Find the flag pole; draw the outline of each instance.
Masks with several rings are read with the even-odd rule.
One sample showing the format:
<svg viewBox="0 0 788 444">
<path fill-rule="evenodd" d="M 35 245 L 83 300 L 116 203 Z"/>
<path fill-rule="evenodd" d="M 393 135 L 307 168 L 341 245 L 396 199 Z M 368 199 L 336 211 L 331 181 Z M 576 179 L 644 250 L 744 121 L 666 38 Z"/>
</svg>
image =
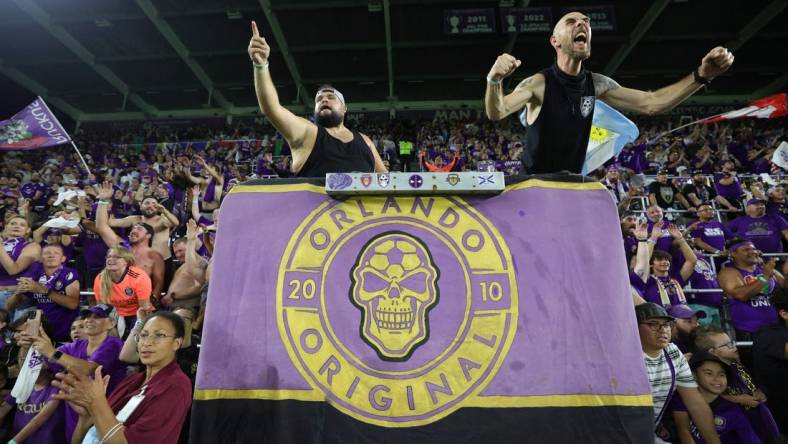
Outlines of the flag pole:
<svg viewBox="0 0 788 444">
<path fill-rule="evenodd" d="M 92 175 L 92 174 L 84 158 L 76 145 L 72 139 L 70 143 L 75 150 L 88 174 L 88 175 Z"/>
<path fill-rule="evenodd" d="M 719 114 L 708 117 L 703 118 L 677 127 L 670 130 L 664 132 L 656 136 L 647 143 L 652 144 L 663 137 L 667 135 L 675 132 L 684 128 L 721 116 L 726 113 L 719 113 Z"/>
</svg>

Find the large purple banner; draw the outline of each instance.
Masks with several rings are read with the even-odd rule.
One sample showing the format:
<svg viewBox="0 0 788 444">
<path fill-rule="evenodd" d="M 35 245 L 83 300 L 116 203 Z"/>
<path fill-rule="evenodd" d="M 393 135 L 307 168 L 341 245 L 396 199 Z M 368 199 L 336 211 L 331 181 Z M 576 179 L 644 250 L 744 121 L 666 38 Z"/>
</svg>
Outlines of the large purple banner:
<svg viewBox="0 0 788 444">
<path fill-rule="evenodd" d="M 327 402 L 343 414 L 367 424 L 391 428 L 426 426 L 465 408 L 642 407 L 642 414 L 649 418 L 651 399 L 636 327 L 616 209 L 607 191 L 599 183 L 571 183 L 530 180 L 513 185 L 495 197 L 397 196 L 361 196 L 335 201 L 319 187 L 307 184 L 236 186 L 223 203 L 195 396 L 197 408 L 201 401 L 246 399 Z"/>
<path fill-rule="evenodd" d="M 38 97 L 35 101 L 7 120 L 0 121 L 0 150 L 27 150 L 48 147 L 65 144 L 71 142 L 71 138 L 56 118 L 42 98 Z"/>
</svg>

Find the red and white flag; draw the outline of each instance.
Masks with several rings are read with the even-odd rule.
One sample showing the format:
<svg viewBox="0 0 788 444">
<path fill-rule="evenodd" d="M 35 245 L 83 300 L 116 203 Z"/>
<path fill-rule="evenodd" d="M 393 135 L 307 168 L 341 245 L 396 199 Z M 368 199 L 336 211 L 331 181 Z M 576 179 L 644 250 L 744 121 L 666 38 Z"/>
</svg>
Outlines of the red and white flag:
<svg viewBox="0 0 788 444">
<path fill-rule="evenodd" d="M 785 93 L 781 93 L 750 102 L 750 106 L 714 116 L 701 120 L 702 123 L 710 123 L 747 117 L 768 118 L 775 118 L 788 115 L 788 95 Z"/>
</svg>

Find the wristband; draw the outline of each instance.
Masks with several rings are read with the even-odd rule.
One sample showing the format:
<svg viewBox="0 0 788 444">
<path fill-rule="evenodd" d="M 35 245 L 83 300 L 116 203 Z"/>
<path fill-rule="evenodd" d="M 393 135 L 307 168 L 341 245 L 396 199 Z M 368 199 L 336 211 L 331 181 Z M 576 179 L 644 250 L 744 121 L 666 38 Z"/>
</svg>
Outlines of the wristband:
<svg viewBox="0 0 788 444">
<path fill-rule="evenodd" d="M 62 357 L 63 353 L 62 351 L 58 350 L 57 350 L 53 353 L 52 358 L 55 361 L 57 361 Z"/>
<path fill-rule="evenodd" d="M 253 67 L 256 69 L 261 70 L 267 69 L 269 65 L 269 63 L 267 62 L 263 64 L 259 64 L 253 63 Z"/>
<path fill-rule="evenodd" d="M 97 205 L 109 205 L 110 203 L 110 201 L 106 200 L 98 200 L 97 203 Z"/>
<path fill-rule="evenodd" d="M 693 72 L 693 81 L 703 86 L 708 85 L 711 81 L 711 79 L 703 78 L 705 77 L 700 76 L 699 72 L 699 68 L 696 68 Z"/>
<path fill-rule="evenodd" d="M 650 241 L 647 239 L 638 239 L 639 244 L 641 242 L 646 242 L 646 243 Z"/>
<path fill-rule="evenodd" d="M 143 328 L 144 324 L 144 322 L 140 320 L 136 320 L 134 325 L 133 328 L 135 330 L 140 330 Z"/>
<path fill-rule="evenodd" d="M 489 74 L 486 78 L 487 83 L 491 85 L 498 85 L 502 83 L 502 79 L 500 80 L 493 80 Z"/>
</svg>

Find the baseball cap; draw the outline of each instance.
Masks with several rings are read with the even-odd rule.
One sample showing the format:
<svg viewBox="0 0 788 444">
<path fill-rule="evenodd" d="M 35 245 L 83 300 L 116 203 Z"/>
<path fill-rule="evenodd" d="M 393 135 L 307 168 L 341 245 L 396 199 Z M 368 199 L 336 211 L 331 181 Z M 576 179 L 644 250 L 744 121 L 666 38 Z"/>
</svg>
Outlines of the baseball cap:
<svg viewBox="0 0 788 444">
<path fill-rule="evenodd" d="M 749 205 L 756 205 L 761 203 L 765 203 L 762 199 L 756 198 L 752 198 L 748 200 L 746 204 Z"/>
<path fill-rule="evenodd" d="M 647 302 L 634 307 L 638 324 L 652 319 L 663 319 L 674 320 L 674 317 L 670 316 L 662 306 L 651 302 Z"/>
<path fill-rule="evenodd" d="M 705 174 L 703 170 L 699 169 L 693 169 L 692 171 L 692 175 L 701 175 Z"/>
<path fill-rule="evenodd" d="M 662 175 L 667 175 L 669 173 L 667 169 L 665 168 L 660 168 L 657 173 L 657 174 Z"/>
<path fill-rule="evenodd" d="M 95 315 L 100 318 L 109 318 L 114 321 L 117 321 L 118 315 L 113 306 L 109 304 L 98 304 L 88 308 L 81 311 L 81 315 L 84 316 L 91 313 Z"/>
<path fill-rule="evenodd" d="M 688 319 L 696 315 L 699 319 L 706 317 L 706 313 L 700 310 L 694 310 L 685 304 L 678 304 L 670 307 L 667 311 L 669 315 L 675 318 L 682 319 Z"/>
<path fill-rule="evenodd" d="M 694 370 L 700 366 L 705 362 L 709 361 L 713 361 L 721 364 L 726 373 L 729 371 L 729 366 L 723 361 L 719 358 L 705 351 L 696 351 L 692 356 L 689 361 L 689 365 L 692 370 Z"/>
</svg>

